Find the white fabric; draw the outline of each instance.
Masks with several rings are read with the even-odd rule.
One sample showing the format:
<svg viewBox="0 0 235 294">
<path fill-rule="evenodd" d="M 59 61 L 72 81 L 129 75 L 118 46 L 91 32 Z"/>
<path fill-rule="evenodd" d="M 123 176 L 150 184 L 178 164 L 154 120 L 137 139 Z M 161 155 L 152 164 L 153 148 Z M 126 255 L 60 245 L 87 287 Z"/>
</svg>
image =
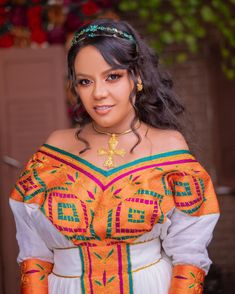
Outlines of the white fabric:
<svg viewBox="0 0 235 294">
<path fill-rule="evenodd" d="M 81 276 L 82 272 L 82 263 L 79 254 L 78 248 L 71 248 L 69 249 L 54 249 L 54 263 L 53 272 L 59 275 L 68 276 Z M 139 244 L 130 245 L 131 268 L 133 272 L 134 271 L 161 259 L 161 246 L 159 238 L 143 243 Z"/>
<path fill-rule="evenodd" d="M 174 208 L 167 214 L 165 223 L 154 225 L 151 231 L 144 234 L 138 238 L 135 242 L 144 242 L 159 237 L 162 241 L 162 248 L 171 259 L 170 263 L 165 258 L 156 264 L 143 270 L 133 273 L 134 289 L 134 294 L 167 294 L 171 273 L 171 261 L 174 265 L 179 263 L 184 264 L 192 264 L 201 268 L 207 272 L 211 262 L 208 257 L 206 248 L 211 239 L 213 229 L 218 219 L 219 214 L 212 214 L 199 217 L 193 217 L 183 213 Z M 18 262 L 31 258 L 36 258 L 53 263 L 54 256 L 53 252 L 55 248 L 66 248 L 74 246 L 45 216 L 40 210 L 38 204 L 26 204 L 10 199 L 10 204 L 15 218 L 17 230 L 17 238 L 20 250 L 18 257 Z M 51 274 L 49 277 L 49 293 L 54 294 L 79 294 L 80 284 L 79 279 L 75 279 L 71 282 L 70 278 L 60 278 Z M 156 245 L 155 253 L 153 249 L 149 250 L 143 245 L 142 251 L 135 255 L 139 257 L 136 263 L 150 254 L 156 254 L 160 250 Z M 164 251 L 160 253 L 164 256 Z M 135 258 L 132 253 L 131 258 Z"/>
<path fill-rule="evenodd" d="M 142 270 L 132 273 L 133 283 L 133 290 L 134 294 L 168 294 L 168 290 L 170 285 L 171 275 L 171 264 L 164 259 L 163 258 L 160 262 Z M 80 282 L 80 278 L 64 278 L 56 276 L 53 273 L 48 276 L 49 290 L 49 294 L 82 294 Z M 114 290 L 111 294 L 120 294 Z"/>
<path fill-rule="evenodd" d="M 169 261 L 165 259 L 161 259 L 161 246 L 159 238 L 140 244 L 135 244 L 130 246 L 131 266 L 133 273 L 132 273 L 134 293 L 137 294 L 167 294 L 170 284 L 172 267 Z M 80 287 L 80 278 L 76 276 L 81 276 L 82 272 L 82 267 L 80 257 L 77 248 L 72 248 L 70 249 L 58 250 L 54 248 L 54 265 L 53 272 L 49 276 L 49 294 L 76 294 L 82 293 Z M 152 265 L 151 265 L 154 261 L 159 261 Z M 149 265 L 146 269 L 142 267 Z M 57 276 L 67 276 L 67 278 Z"/>
<path fill-rule="evenodd" d="M 218 220 L 220 214 L 213 214 L 197 217 L 193 216 L 189 216 L 176 209 L 175 210 L 170 219 L 170 225 L 168 229 L 167 233 L 163 238 L 162 245 L 167 255 L 172 258 L 173 265 L 180 264 L 191 264 L 203 269 L 207 273 L 209 269 L 211 262 L 208 256 L 207 247 L 212 238 L 212 234 L 214 227 Z"/>
</svg>

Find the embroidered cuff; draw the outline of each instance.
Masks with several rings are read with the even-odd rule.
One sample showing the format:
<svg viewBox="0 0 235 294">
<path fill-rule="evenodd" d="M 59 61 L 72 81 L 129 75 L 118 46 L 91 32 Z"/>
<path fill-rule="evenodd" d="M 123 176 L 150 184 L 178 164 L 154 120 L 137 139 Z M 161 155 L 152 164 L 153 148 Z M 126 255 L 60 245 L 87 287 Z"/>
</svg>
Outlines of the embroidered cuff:
<svg viewBox="0 0 235 294">
<path fill-rule="evenodd" d="M 21 263 L 21 294 L 47 294 L 48 292 L 48 274 L 50 274 L 52 270 L 53 264 L 48 262 L 43 261 L 38 259 L 27 259 Z"/>
<path fill-rule="evenodd" d="M 205 272 L 201 269 L 197 267 L 192 265 L 188 265 L 184 264 L 185 265 L 178 265 L 174 266 L 172 276 L 171 286 L 169 292 L 169 294 L 202 294 L 203 292 L 203 284 L 205 277 Z"/>
</svg>

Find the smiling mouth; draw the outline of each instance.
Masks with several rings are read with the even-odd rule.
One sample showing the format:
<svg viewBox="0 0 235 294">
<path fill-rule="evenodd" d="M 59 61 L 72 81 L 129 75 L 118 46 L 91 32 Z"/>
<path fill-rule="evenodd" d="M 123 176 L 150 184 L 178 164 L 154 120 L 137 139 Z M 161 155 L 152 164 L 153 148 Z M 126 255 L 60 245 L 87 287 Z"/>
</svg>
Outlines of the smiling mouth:
<svg viewBox="0 0 235 294">
<path fill-rule="evenodd" d="M 105 110 L 109 109 L 113 107 L 113 105 L 104 105 L 100 106 L 95 106 L 94 109 L 97 110 Z"/>
</svg>

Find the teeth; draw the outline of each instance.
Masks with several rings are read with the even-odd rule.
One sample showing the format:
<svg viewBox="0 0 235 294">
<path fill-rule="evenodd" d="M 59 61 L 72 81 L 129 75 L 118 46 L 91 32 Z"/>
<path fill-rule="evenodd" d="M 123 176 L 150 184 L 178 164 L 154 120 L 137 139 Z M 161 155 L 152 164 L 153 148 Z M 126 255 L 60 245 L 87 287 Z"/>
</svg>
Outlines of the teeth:
<svg viewBox="0 0 235 294">
<path fill-rule="evenodd" d="M 98 106 L 100 107 L 95 107 L 96 109 L 103 110 L 110 108 L 112 107 L 110 106 Z"/>
</svg>

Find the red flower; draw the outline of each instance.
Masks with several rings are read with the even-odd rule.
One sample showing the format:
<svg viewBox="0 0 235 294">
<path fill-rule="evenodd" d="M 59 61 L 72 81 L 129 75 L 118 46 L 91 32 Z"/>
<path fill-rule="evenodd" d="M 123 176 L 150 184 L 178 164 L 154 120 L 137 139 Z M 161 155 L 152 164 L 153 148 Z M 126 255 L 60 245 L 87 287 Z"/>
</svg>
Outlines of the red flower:
<svg viewBox="0 0 235 294">
<path fill-rule="evenodd" d="M 30 8 L 29 8 L 27 12 L 28 20 L 28 26 L 32 29 L 40 28 L 41 26 L 41 19 L 42 7 L 40 6 L 35 6 Z"/>
<path fill-rule="evenodd" d="M 6 14 L 5 9 L 0 7 L 0 24 L 1 26 L 5 23 L 6 19 Z"/>
<path fill-rule="evenodd" d="M 91 16 L 97 13 L 100 9 L 93 1 L 88 1 L 87 3 L 83 4 L 81 8 L 82 8 L 82 10 L 83 14 L 87 16 Z"/>
<path fill-rule="evenodd" d="M 0 48 L 8 48 L 13 46 L 13 42 L 14 44 L 13 38 L 10 33 L 8 33 L 4 34 L 4 35 L 0 37 Z"/>
<path fill-rule="evenodd" d="M 31 32 L 31 38 L 32 42 L 34 42 L 40 44 L 41 44 L 47 41 L 47 34 L 40 28 L 36 28 L 38 29 L 33 29 Z"/>
</svg>

